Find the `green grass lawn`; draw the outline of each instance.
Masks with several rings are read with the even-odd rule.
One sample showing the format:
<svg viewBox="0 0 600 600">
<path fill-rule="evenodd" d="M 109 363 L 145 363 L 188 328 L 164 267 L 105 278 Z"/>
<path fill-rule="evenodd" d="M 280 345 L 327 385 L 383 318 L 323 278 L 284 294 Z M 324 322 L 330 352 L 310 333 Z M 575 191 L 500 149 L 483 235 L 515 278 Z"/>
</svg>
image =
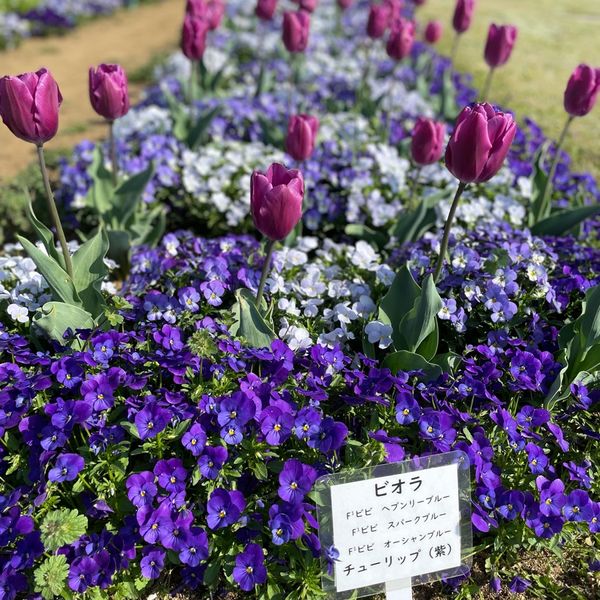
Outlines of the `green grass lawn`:
<svg viewBox="0 0 600 600">
<path fill-rule="evenodd" d="M 478 0 L 471 29 L 462 36 L 455 66 L 460 70 L 473 73 L 476 86 L 481 87 L 487 73 L 487 66 L 482 57 L 489 24 L 515 24 L 519 29 L 519 35 L 511 61 L 495 73 L 490 100 L 517 112 L 518 119 L 529 115 L 542 126 L 547 135 L 557 138 L 566 120 L 562 99 L 565 87 L 572 70 L 582 61 L 600 68 L 600 0 Z M 572 126 L 566 148 L 572 155 L 576 170 L 590 170 L 600 179 L 600 103 L 591 114 L 576 121 Z M 419 10 L 419 19 L 425 22 L 433 17 L 440 20 L 445 28 L 440 47 L 441 52 L 449 53 L 454 33 L 450 23 L 456 0 L 428 0 L 425 6 Z"/>
</svg>

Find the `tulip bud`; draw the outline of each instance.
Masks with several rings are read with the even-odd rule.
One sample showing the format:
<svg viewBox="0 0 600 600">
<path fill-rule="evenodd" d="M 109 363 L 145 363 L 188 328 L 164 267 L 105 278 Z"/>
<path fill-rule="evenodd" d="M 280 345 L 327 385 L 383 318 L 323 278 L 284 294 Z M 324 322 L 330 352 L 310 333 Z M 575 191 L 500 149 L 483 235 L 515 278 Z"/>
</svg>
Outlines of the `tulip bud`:
<svg viewBox="0 0 600 600">
<path fill-rule="evenodd" d="M 112 121 L 125 115 L 129 111 L 130 105 L 128 90 L 128 82 L 126 74 L 122 67 L 118 65 L 101 64 L 96 70 L 92 66 L 89 70 L 89 91 L 90 101 L 93 108 L 99 115 L 110 121 Z"/>
<path fill-rule="evenodd" d="M 187 0 L 185 9 L 186 15 L 189 15 L 200 18 L 207 18 L 207 6 L 205 0 Z"/>
<path fill-rule="evenodd" d="M 256 228 L 264 235 L 272 241 L 279 241 L 285 239 L 291 232 L 300 220 L 302 216 L 302 204 L 304 193 L 304 184 L 301 172 L 293 169 L 289 170 L 279 163 L 274 163 L 268 168 L 266 175 L 258 171 L 253 172 L 251 179 L 251 211 Z"/>
<path fill-rule="evenodd" d="M 289 119 L 286 141 L 286 150 L 288 154 L 297 161 L 303 161 L 309 158 L 313 153 L 319 126 L 319 121 L 317 117 L 304 114 L 294 115 Z"/>
<path fill-rule="evenodd" d="M 208 22 L 204 19 L 190 15 L 186 15 L 183 26 L 181 44 L 181 48 L 184 55 L 191 61 L 197 61 L 203 58 L 206 46 L 206 39 L 209 27 Z"/>
<path fill-rule="evenodd" d="M 187 0 L 186 9 L 186 15 L 192 16 L 197 18 L 201 18 L 207 21 L 209 30 L 214 30 L 218 28 L 221 23 L 225 10 L 225 5 L 223 0 Z"/>
<path fill-rule="evenodd" d="M 262 20 L 267 21 L 272 19 L 276 10 L 278 0 L 258 0 L 255 11 L 256 16 Z"/>
<path fill-rule="evenodd" d="M 318 0 L 295 0 L 296 2 L 299 6 L 299 8 L 308 12 L 311 13 L 316 9 L 318 4 Z"/>
<path fill-rule="evenodd" d="M 579 116 L 584 116 L 590 112 L 595 104 L 597 95 L 600 88 L 600 69 L 595 69 L 587 65 L 581 64 L 573 72 L 568 82 L 564 95 L 564 106 L 567 113 L 574 117 Z"/>
<path fill-rule="evenodd" d="M 426 0 L 413 0 L 413 3 L 417 6 L 421 6 L 425 4 L 426 2 Z"/>
<path fill-rule="evenodd" d="M 475 0 L 457 0 L 457 1 L 453 18 L 453 27 L 457 33 L 461 34 L 467 31 L 470 27 L 475 6 Z"/>
<path fill-rule="evenodd" d="M 515 43 L 517 38 L 517 28 L 511 25 L 499 26 L 491 24 L 488 32 L 488 36 L 485 48 L 484 57 L 486 62 L 492 69 L 503 65 L 509 60 Z"/>
<path fill-rule="evenodd" d="M 342 10 L 346 10 L 352 5 L 353 1 L 354 0 L 337 0 L 338 7 Z"/>
<path fill-rule="evenodd" d="M 428 23 L 425 30 L 424 36 L 427 43 L 432 44 L 436 44 L 442 36 L 443 31 L 443 27 L 440 21 L 433 20 Z"/>
<path fill-rule="evenodd" d="M 456 125 L 447 147 L 445 156 L 446 166 L 455 177 L 463 183 L 484 182 L 490 179 L 498 172 L 502 165 L 513 141 L 516 131 L 516 124 L 512 115 L 495 110 L 490 104 L 484 103 L 466 106 L 457 118 Z"/>
<path fill-rule="evenodd" d="M 379 39 L 383 37 L 388 27 L 390 20 L 390 11 L 388 6 L 384 5 L 379 5 L 373 4 L 370 8 L 369 16 L 367 26 L 367 33 L 370 38 L 375 39 Z"/>
<path fill-rule="evenodd" d="M 296 53 L 303 52 L 306 48 L 308 43 L 310 27 L 310 15 L 306 12 L 301 10 L 294 12 L 285 12 L 283 22 L 283 33 L 282 35 L 284 44 L 287 50 L 292 53 Z"/>
<path fill-rule="evenodd" d="M 444 123 L 438 122 L 431 119 L 419 118 L 416 123 L 412 133 L 411 148 L 411 154 L 414 162 L 418 165 L 423 166 L 435 163 L 440 160 L 444 147 L 444 140 L 446 128 Z"/>
<path fill-rule="evenodd" d="M 415 34 L 415 24 L 411 21 L 400 18 L 395 22 L 387 42 L 386 49 L 388 55 L 395 60 L 399 61 L 409 55 L 413 46 Z"/>
<path fill-rule="evenodd" d="M 383 0 L 383 5 L 387 7 L 389 11 L 389 15 L 390 23 L 392 23 L 399 18 L 400 18 L 403 5 L 403 0 Z"/>
<path fill-rule="evenodd" d="M 16 76 L 6 76 L 0 79 L 0 114 L 4 123 L 15 136 L 23 140 L 40 146 L 54 137 L 58 128 L 58 114 L 62 99 L 61 93 L 55 80 L 47 69 L 43 68 L 34 73 L 31 72 Z"/>
</svg>

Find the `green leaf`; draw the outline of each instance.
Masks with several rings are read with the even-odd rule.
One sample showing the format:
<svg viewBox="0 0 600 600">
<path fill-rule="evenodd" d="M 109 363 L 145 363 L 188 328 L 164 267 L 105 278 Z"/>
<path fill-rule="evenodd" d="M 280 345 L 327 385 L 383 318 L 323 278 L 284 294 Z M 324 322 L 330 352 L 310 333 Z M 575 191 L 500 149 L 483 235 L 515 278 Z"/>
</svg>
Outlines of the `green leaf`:
<svg viewBox="0 0 600 600">
<path fill-rule="evenodd" d="M 106 169 L 104 165 L 104 158 L 101 146 L 97 144 L 94 150 L 92 163 L 88 169 L 88 173 L 92 179 L 92 184 L 86 197 L 86 205 L 100 215 L 104 215 L 110 210 L 112 205 L 111 201 L 114 191 L 114 187 L 111 172 Z"/>
<path fill-rule="evenodd" d="M 431 361 L 436 355 L 439 343 L 439 327 L 436 319 L 434 319 L 434 327 L 430 334 L 425 337 L 416 350 L 416 353 L 424 357 L 426 360 Z"/>
<path fill-rule="evenodd" d="M 73 277 L 76 290 L 83 304 L 84 309 L 95 318 L 104 310 L 105 302 L 101 292 L 101 285 L 109 270 L 103 262 L 109 248 L 109 238 L 104 228 L 100 228 L 95 235 L 83 244 L 75 253 L 72 258 L 73 266 Z"/>
<path fill-rule="evenodd" d="M 365 225 L 359 224 L 348 224 L 345 228 L 345 234 L 357 239 L 365 240 L 370 244 L 377 247 L 380 250 L 384 248 L 389 239 L 390 238 L 381 231 L 377 231 Z"/>
<path fill-rule="evenodd" d="M 456 101 L 456 89 L 452 77 L 452 68 L 446 68 L 443 74 L 442 90 L 440 97 L 440 113 L 447 121 L 454 121 L 459 113 L 459 108 Z"/>
<path fill-rule="evenodd" d="M 57 597 L 60 597 L 64 591 L 69 571 L 67 560 L 65 555 L 53 555 L 44 561 L 34 572 L 35 591 L 40 593 L 45 600 L 52 600 Z"/>
<path fill-rule="evenodd" d="M 442 375 L 442 370 L 440 366 L 429 362 L 418 354 L 411 352 L 402 350 L 390 354 L 383 360 L 383 366 L 390 369 L 394 373 L 401 371 L 406 371 L 423 370 L 427 381 L 436 379 Z"/>
<path fill-rule="evenodd" d="M 545 161 L 550 143 L 548 140 L 539 149 L 534 158 L 534 167 L 531 181 L 532 183 L 532 192 L 531 207 L 529 213 L 529 226 L 532 227 L 539 222 L 547 218 L 550 214 L 550 202 L 544 202 L 544 197 L 546 188 L 549 183 L 549 175 L 543 170 L 543 165 Z"/>
<path fill-rule="evenodd" d="M 201 115 L 196 122 L 190 129 L 186 138 L 186 143 L 189 148 L 193 150 L 197 150 L 199 146 L 204 140 L 206 132 L 207 131 L 215 116 L 220 112 L 221 106 L 217 106 L 208 110 Z"/>
<path fill-rule="evenodd" d="M 391 235 L 396 238 L 399 244 L 404 244 L 413 241 L 427 212 L 427 208 L 425 202 L 419 202 L 417 208 L 401 214 L 396 222 L 393 226 L 391 231 Z"/>
<path fill-rule="evenodd" d="M 112 206 L 109 214 L 106 220 L 115 228 L 124 227 L 138 209 L 142 201 L 143 194 L 154 173 L 154 164 L 151 162 L 146 169 L 133 175 L 121 183 L 114 191 L 113 197 L 111 201 Z"/>
<path fill-rule="evenodd" d="M 548 235 L 557 236 L 562 235 L 585 220 L 600 213 L 600 205 L 597 204 L 589 206 L 584 206 L 557 212 L 533 225 L 531 232 L 535 235 Z"/>
<path fill-rule="evenodd" d="M 405 346 L 402 348 L 412 352 L 416 351 L 419 347 L 430 334 L 435 331 L 437 314 L 443 306 L 442 300 L 433 281 L 432 275 L 428 275 L 425 281 L 422 289 L 412 308 L 404 317 L 401 321 L 399 327 L 400 334 L 405 342 Z"/>
<path fill-rule="evenodd" d="M 71 279 L 64 269 L 53 259 L 44 253 L 28 240 L 21 236 L 17 236 L 17 238 L 40 272 L 48 284 L 55 299 L 73 305 L 77 305 L 81 306 L 82 302 Z"/>
<path fill-rule="evenodd" d="M 130 233 L 127 231 L 112 229 L 107 231 L 109 246 L 107 254 L 108 258 L 116 262 L 123 270 L 127 270 L 130 261 L 131 239 Z"/>
<path fill-rule="evenodd" d="M 243 338 L 252 347 L 259 348 L 270 347 L 271 343 L 276 337 L 270 326 L 257 309 L 255 304 L 256 300 L 252 293 L 247 289 L 241 289 L 236 291 L 236 297 L 237 301 L 233 308 L 235 322 L 230 328 L 232 335 Z"/>
<path fill-rule="evenodd" d="M 40 527 L 42 541 L 47 551 L 53 552 L 66 545 L 76 541 L 87 532 L 88 521 L 86 516 L 82 515 L 75 509 L 60 509 L 51 511 L 45 516 Z"/>
<path fill-rule="evenodd" d="M 173 123 L 173 133 L 179 141 L 185 142 L 189 129 L 189 116 L 187 107 L 182 103 L 164 86 L 161 90 L 168 106 Z"/>
<path fill-rule="evenodd" d="M 74 332 L 79 329 L 94 329 L 96 325 L 91 315 L 80 307 L 60 302 L 48 302 L 37 310 L 33 318 L 33 322 L 35 326 L 44 332 L 46 336 L 64 345 L 65 341 L 63 336 L 68 329 Z"/>
<path fill-rule="evenodd" d="M 43 244 L 49 256 L 55 260 L 63 269 L 65 268 L 64 259 L 61 253 L 56 250 L 54 235 L 50 229 L 45 226 L 42 222 L 38 220 L 34 212 L 31 199 L 27 207 L 27 213 L 28 219 L 38 236 L 38 237 Z"/>
<path fill-rule="evenodd" d="M 258 120 L 261 126 L 262 132 L 262 140 L 264 144 L 272 146 L 279 149 L 284 149 L 284 134 L 281 127 L 274 127 L 272 122 L 261 115 L 258 115 Z"/>
</svg>

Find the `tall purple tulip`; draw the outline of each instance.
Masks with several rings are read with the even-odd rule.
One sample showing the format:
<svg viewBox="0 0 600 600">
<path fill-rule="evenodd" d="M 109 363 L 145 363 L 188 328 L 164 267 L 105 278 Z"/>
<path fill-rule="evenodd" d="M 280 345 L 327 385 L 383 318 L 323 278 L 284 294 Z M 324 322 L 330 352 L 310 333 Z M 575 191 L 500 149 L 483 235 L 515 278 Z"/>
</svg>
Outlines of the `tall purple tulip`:
<svg viewBox="0 0 600 600">
<path fill-rule="evenodd" d="M 304 180 L 300 171 L 293 169 L 289 169 L 278 163 L 273 163 L 265 173 L 254 171 L 251 178 L 251 212 L 255 226 L 268 240 L 266 256 L 257 295 L 257 307 L 260 307 L 264 287 L 275 243 L 286 238 L 302 218 L 302 205 L 304 194 Z"/>
<path fill-rule="evenodd" d="M 491 23 L 489 30 L 484 53 L 484 57 L 486 62 L 490 68 L 482 93 L 482 99 L 486 100 L 488 96 L 493 76 L 494 70 L 503 65 L 509 60 L 515 43 L 517 38 L 517 28 L 511 25 L 499 26 Z"/>
<path fill-rule="evenodd" d="M 415 35 L 415 22 L 400 18 L 394 22 L 393 27 L 387 42 L 386 49 L 388 55 L 396 61 L 400 61 L 409 55 L 413 47 Z"/>
<path fill-rule="evenodd" d="M 573 72 L 568 82 L 564 95 L 564 106 L 567 113 L 574 117 L 581 117 L 587 115 L 594 107 L 600 86 L 600 69 L 591 67 L 581 63 Z"/>
<path fill-rule="evenodd" d="M 278 0 L 257 0 L 257 4 L 255 9 L 255 13 L 258 18 L 264 21 L 272 20 L 276 10 L 277 6 Z"/>
<path fill-rule="evenodd" d="M 433 278 L 436 282 L 441 271 L 448 244 L 451 227 L 461 195 L 468 184 L 488 181 L 500 170 L 516 134 L 516 124 L 512 115 L 495 110 L 489 103 L 469 105 L 463 109 L 457 119 L 454 130 L 447 147 L 445 156 L 446 166 L 453 175 L 460 181 L 445 226 L 438 259 Z"/>
<path fill-rule="evenodd" d="M 425 29 L 424 36 L 426 42 L 432 45 L 438 42 L 442 36 L 443 31 L 443 27 L 440 21 L 434 20 L 428 22 Z"/>
<path fill-rule="evenodd" d="M 5 124 L 14 135 L 23 140 L 37 145 L 41 145 L 53 138 L 56 134 L 58 129 L 58 114 L 62 101 L 62 97 L 57 84 L 48 70 L 43 68 L 35 72 L 31 72 L 15 76 L 6 76 L 0 79 L 0 113 Z"/>
<path fill-rule="evenodd" d="M 0 114 L 4 123 L 16 137 L 36 145 L 39 164 L 44 184 L 49 210 L 61 248 L 67 273 L 72 279 L 73 275 L 72 263 L 66 240 L 51 188 L 42 145 L 55 136 L 58 129 L 58 115 L 62 100 L 62 96 L 55 80 L 47 69 L 43 68 L 35 72 L 30 72 L 16 76 L 5 76 L 0 79 Z"/>
<path fill-rule="evenodd" d="M 314 12 L 316 9 L 318 4 L 318 0 L 295 0 L 301 10 L 304 10 L 310 13 Z"/>
<path fill-rule="evenodd" d="M 209 24 L 207 20 L 203 18 L 189 14 L 184 17 L 181 41 L 181 48 L 184 55 L 191 61 L 198 61 L 202 59 L 206 48 L 206 39 L 209 28 Z"/>
<path fill-rule="evenodd" d="M 440 160 L 444 149 L 444 140 L 446 128 L 445 124 L 431 119 L 423 118 L 419 118 L 416 123 L 413 129 L 411 143 L 411 153 L 413 160 L 417 165 L 422 166 L 432 164 Z"/>
<path fill-rule="evenodd" d="M 388 5 L 371 4 L 367 24 L 367 35 L 372 39 L 379 39 L 383 37 L 390 23 L 390 11 Z"/>
<path fill-rule="evenodd" d="M 310 15 L 306 12 L 302 10 L 294 12 L 288 11 L 284 13 L 282 37 L 286 49 L 291 53 L 299 53 L 304 52 L 308 44 L 310 28 Z"/>
<path fill-rule="evenodd" d="M 319 121 L 317 117 L 304 114 L 290 116 L 286 140 L 286 150 L 288 154 L 297 161 L 303 161 L 308 159 L 314 151 L 319 125 Z"/>
<path fill-rule="evenodd" d="M 225 10 L 225 5 L 223 0 L 187 0 L 186 7 L 186 15 L 204 19 L 207 23 L 210 30 L 215 30 L 220 26 Z"/>
<path fill-rule="evenodd" d="M 475 5 L 475 0 L 457 0 L 453 17 L 453 26 L 457 34 L 465 33 L 469 28 L 471 24 Z"/>
</svg>

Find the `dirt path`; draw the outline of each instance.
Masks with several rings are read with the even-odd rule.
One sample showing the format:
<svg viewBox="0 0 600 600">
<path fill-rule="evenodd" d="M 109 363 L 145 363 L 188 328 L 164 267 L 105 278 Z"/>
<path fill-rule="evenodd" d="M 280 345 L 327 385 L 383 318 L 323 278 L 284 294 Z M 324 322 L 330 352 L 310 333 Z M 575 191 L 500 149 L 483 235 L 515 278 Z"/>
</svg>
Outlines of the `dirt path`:
<svg viewBox="0 0 600 600">
<path fill-rule="evenodd" d="M 105 136 L 106 127 L 91 109 L 88 97 L 88 67 L 102 62 L 122 64 L 127 71 L 131 72 L 144 66 L 156 55 L 175 47 L 178 42 L 185 0 L 162 0 L 154 4 L 145 5 L 129 11 L 123 10 L 110 17 L 102 18 L 81 26 L 64 37 L 28 39 L 17 49 L 0 54 L 0 75 L 15 74 L 35 70 L 42 66 L 49 68 L 58 82 L 64 99 L 60 114 L 60 125 L 58 136 L 46 146 L 53 149 L 68 149 L 85 137 L 95 139 Z M 35 159 L 34 147 L 14 137 L 5 126 L 0 125 L 0 181 L 4 181 L 13 176 Z M 142 86 L 131 85 L 131 92 L 134 102 L 139 96 Z"/>
</svg>

